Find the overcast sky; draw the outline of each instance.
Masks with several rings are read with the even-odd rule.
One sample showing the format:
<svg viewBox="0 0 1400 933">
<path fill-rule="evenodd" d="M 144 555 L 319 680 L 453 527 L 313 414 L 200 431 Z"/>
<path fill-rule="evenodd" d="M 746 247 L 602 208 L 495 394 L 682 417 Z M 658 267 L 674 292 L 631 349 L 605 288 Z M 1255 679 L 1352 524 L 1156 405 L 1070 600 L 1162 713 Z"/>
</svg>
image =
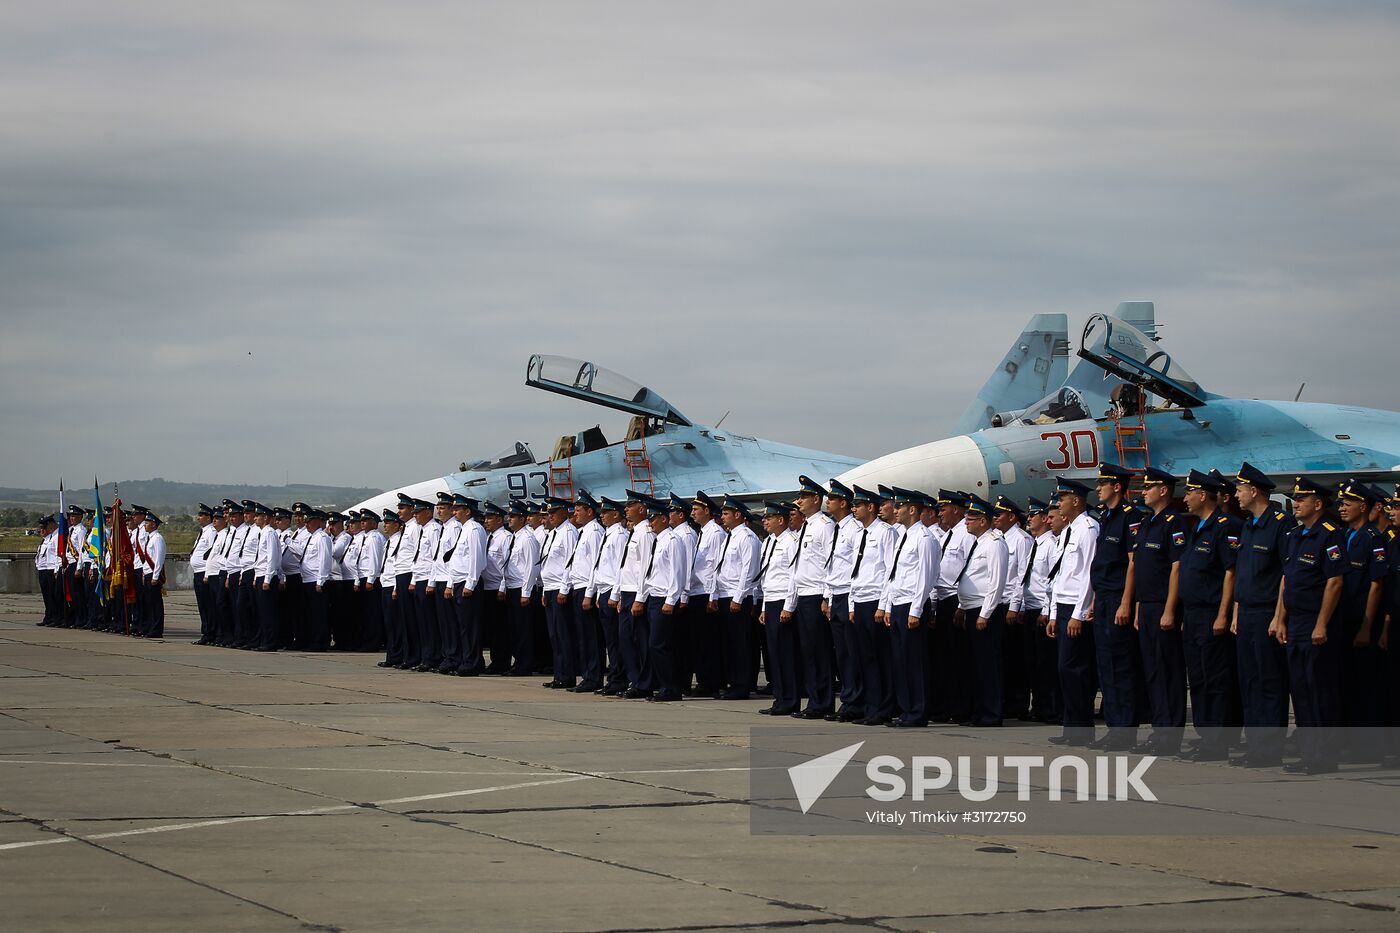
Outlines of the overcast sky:
<svg viewBox="0 0 1400 933">
<path fill-rule="evenodd" d="M 140 478 L 391 487 L 435 476 L 524 438 L 545 456 L 555 438 L 601 420 L 611 440 L 624 419 L 522 385 L 532 351 L 583 356 L 651 385 L 689 416 L 769 438 L 869 457 L 944 435 L 1031 313 L 1068 312 L 1075 337 L 1085 317 L 1127 299 L 1155 299 L 1169 349 L 1211 391 L 1265 398 L 1304 398 L 1394 408 L 1400 278 L 1400 15 L 1383 3 L 1019 4 L 905 2 L 559 3 L 49 3 L 0 7 L 0 486 Z"/>
</svg>

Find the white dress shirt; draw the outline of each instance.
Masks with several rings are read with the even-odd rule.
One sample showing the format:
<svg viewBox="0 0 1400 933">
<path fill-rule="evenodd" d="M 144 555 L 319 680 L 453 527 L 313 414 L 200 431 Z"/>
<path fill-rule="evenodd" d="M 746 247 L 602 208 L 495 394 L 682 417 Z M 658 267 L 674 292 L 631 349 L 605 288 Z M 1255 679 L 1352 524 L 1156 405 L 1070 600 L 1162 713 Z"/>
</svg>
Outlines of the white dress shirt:
<svg viewBox="0 0 1400 933">
<path fill-rule="evenodd" d="M 1001 597 L 1006 587 L 1009 554 L 1002 532 L 994 528 L 990 528 L 974 539 L 965 567 L 957 583 L 959 606 L 963 610 L 979 608 L 979 617 L 989 619 L 1001 603 Z"/>
<path fill-rule="evenodd" d="M 829 602 L 833 596 L 848 595 L 852 586 L 852 578 L 856 554 L 864 527 L 853 515 L 848 514 L 837 525 L 835 533 L 835 546 L 831 554 L 826 574 L 824 596 Z"/>
<path fill-rule="evenodd" d="M 759 586 L 764 544 L 746 522 L 728 532 L 728 537 L 722 542 L 714 573 L 713 588 L 710 592 L 711 600 L 728 599 L 740 603 L 754 596 Z"/>
<path fill-rule="evenodd" d="M 586 595 L 590 595 L 591 582 L 594 568 L 600 555 L 605 534 L 602 524 L 595 519 L 586 524 L 579 532 L 578 539 L 567 566 L 570 591 L 583 590 Z"/>
<path fill-rule="evenodd" d="M 693 558 L 689 596 L 709 595 L 714 589 L 718 560 L 727 540 L 727 532 L 719 523 L 711 519 L 700 529 Z"/>
<path fill-rule="evenodd" d="M 331 572 L 333 542 L 325 529 L 321 528 L 310 534 L 307 546 L 302 559 L 302 577 L 304 583 L 324 586 L 330 580 Z"/>
<path fill-rule="evenodd" d="M 227 525 L 222 529 L 215 531 L 213 542 L 205 561 L 205 569 L 206 579 L 215 577 L 224 571 L 223 552 L 227 543 L 231 528 Z"/>
<path fill-rule="evenodd" d="M 956 581 L 966 563 L 967 555 L 971 548 L 973 538 L 966 528 L 966 523 L 964 518 L 947 531 L 936 527 L 931 530 L 940 546 L 941 552 L 941 563 L 939 575 L 933 598 L 935 602 L 957 594 Z"/>
<path fill-rule="evenodd" d="M 637 597 L 642 589 L 647 566 L 650 562 L 655 545 L 656 537 L 645 518 L 631 529 L 624 550 L 624 558 L 620 569 L 617 589 L 617 593 L 630 593 Z"/>
<path fill-rule="evenodd" d="M 259 530 L 259 540 L 254 569 L 256 578 L 260 578 L 270 584 L 282 576 L 281 558 L 282 552 L 278 531 L 269 523 Z"/>
<path fill-rule="evenodd" d="M 487 544 L 487 556 L 482 572 L 481 588 L 489 592 L 495 592 L 501 589 L 505 562 L 512 538 L 511 533 L 503 526 L 489 534 Z"/>
<path fill-rule="evenodd" d="M 147 555 L 150 559 L 146 577 L 153 584 L 159 581 L 163 574 L 166 555 L 166 544 L 162 534 L 157 530 L 148 533 L 145 546 Z"/>
<path fill-rule="evenodd" d="M 352 536 L 347 532 L 343 530 L 334 537 L 331 550 L 332 559 L 330 581 L 347 581 L 353 578 L 346 576 L 344 562 L 352 543 Z"/>
<path fill-rule="evenodd" d="M 794 560 L 791 588 L 785 607 L 788 612 L 794 610 L 799 596 L 820 596 L 825 594 L 826 575 L 835 543 L 835 522 L 822 511 L 806 518 L 797 536 L 797 550 Z"/>
<path fill-rule="evenodd" d="M 412 572 L 420 544 L 423 527 L 415 517 L 404 523 L 398 536 L 398 540 L 390 550 L 388 566 L 393 576 Z"/>
<path fill-rule="evenodd" d="M 411 584 L 426 584 L 430 579 L 434 562 L 438 559 L 438 549 L 441 539 L 442 523 L 435 518 L 423 525 L 418 539 L 411 571 Z"/>
<path fill-rule="evenodd" d="M 1055 561 L 1060 565 L 1051 582 L 1052 606 L 1067 603 L 1073 605 L 1072 618 L 1085 621 L 1093 601 L 1093 591 L 1090 581 L 1090 568 L 1096 552 L 1099 523 L 1084 512 L 1072 521 L 1064 530 L 1062 536 L 1064 540 Z"/>
<path fill-rule="evenodd" d="M 294 527 L 287 529 L 282 556 L 282 568 L 284 576 L 300 575 L 301 567 L 303 556 L 309 543 L 310 534 L 304 527 L 298 528 Z"/>
<path fill-rule="evenodd" d="M 900 536 L 892 526 L 877 517 L 867 526 L 863 526 L 856 542 L 856 552 L 850 594 L 852 604 L 879 602 L 888 578 L 893 554 Z"/>
<path fill-rule="evenodd" d="M 509 546 L 504 566 L 505 570 L 499 591 L 504 593 L 508 589 L 520 589 L 522 597 L 527 597 L 538 584 L 540 565 L 539 541 L 531 528 L 525 526 L 512 534 L 512 542 Z"/>
<path fill-rule="evenodd" d="M 650 569 L 647 573 L 643 585 L 643 589 L 637 598 L 645 600 L 654 597 L 661 597 L 666 605 L 674 607 L 686 598 L 689 581 L 689 555 L 687 551 L 685 537 L 672 528 L 666 528 L 656 536 Z"/>
<path fill-rule="evenodd" d="M 629 532 L 624 522 L 619 521 L 606 528 L 585 595 L 599 603 L 618 598 L 614 592 L 617 587 L 622 562 L 625 556 Z"/>
<path fill-rule="evenodd" d="M 1020 610 L 1021 612 L 1039 614 L 1045 611 L 1048 586 L 1048 575 L 1056 555 L 1056 538 L 1048 529 L 1035 539 L 1030 576 L 1025 585 Z"/>
<path fill-rule="evenodd" d="M 358 557 L 358 564 L 356 570 L 356 577 L 359 582 L 370 584 L 378 584 L 386 568 L 387 549 L 389 543 L 382 532 L 376 527 L 365 533 Z"/>
<path fill-rule="evenodd" d="M 251 523 L 245 522 L 234 529 L 227 542 L 224 557 L 224 569 L 231 574 L 240 574 L 253 568 L 256 559 L 259 537 L 256 529 Z"/>
<path fill-rule="evenodd" d="M 37 570 L 56 570 L 60 566 L 57 554 L 57 546 L 58 534 L 56 530 L 44 536 L 36 553 L 35 565 Z"/>
<path fill-rule="evenodd" d="M 923 618 L 925 606 L 938 581 L 941 564 L 941 548 L 937 537 L 921 523 L 915 521 L 896 542 L 892 556 L 889 574 L 879 605 L 880 609 L 887 612 L 896 606 L 909 605 L 911 616 Z"/>
<path fill-rule="evenodd" d="M 457 539 L 448 567 L 448 583 L 450 587 L 463 586 L 464 591 L 473 593 L 483 586 L 483 580 L 488 560 L 488 537 L 482 524 L 473 517 L 463 524 L 459 523 Z"/>
<path fill-rule="evenodd" d="M 1024 603 L 1024 590 L 1031 557 L 1036 544 L 1029 533 L 1019 525 L 1014 525 L 1003 533 L 1008 551 L 1008 566 L 1006 584 L 1001 601 L 1007 605 L 1010 612 L 1020 612 Z"/>
<path fill-rule="evenodd" d="M 443 523 L 439 539 L 437 551 L 429 576 L 429 583 L 433 585 L 440 583 L 451 583 L 452 577 L 450 563 L 456 556 L 463 525 L 454 515 Z"/>
<path fill-rule="evenodd" d="M 567 519 L 547 534 L 541 553 L 541 579 L 544 590 L 548 592 L 570 593 L 569 562 L 578 543 L 578 528 Z"/>
<path fill-rule="evenodd" d="M 788 528 L 776 535 L 770 535 L 762 542 L 759 567 L 757 572 L 758 582 L 756 590 L 757 601 L 765 608 L 768 602 L 782 601 L 785 606 L 791 592 L 798 537 Z M 764 624 L 775 624 L 780 620 L 768 619 Z"/>
<path fill-rule="evenodd" d="M 201 527 L 199 535 L 191 551 L 190 562 L 190 569 L 192 573 L 205 573 L 217 533 L 212 522 Z"/>
</svg>

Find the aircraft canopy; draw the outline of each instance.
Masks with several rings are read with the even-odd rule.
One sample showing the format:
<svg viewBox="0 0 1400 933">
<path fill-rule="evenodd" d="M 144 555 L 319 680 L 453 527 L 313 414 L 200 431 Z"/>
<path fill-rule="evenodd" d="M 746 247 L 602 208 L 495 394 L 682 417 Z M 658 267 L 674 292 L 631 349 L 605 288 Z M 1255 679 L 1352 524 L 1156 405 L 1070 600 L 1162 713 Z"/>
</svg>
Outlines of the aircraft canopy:
<svg viewBox="0 0 1400 933">
<path fill-rule="evenodd" d="M 1120 319 L 1107 314 L 1095 314 L 1088 320 L 1078 355 L 1110 373 L 1141 387 L 1150 393 L 1186 408 L 1204 404 L 1206 396 L 1200 385 L 1163 350 L 1141 331 Z"/>
<path fill-rule="evenodd" d="M 516 441 L 510 448 L 490 458 L 466 463 L 467 471 L 486 471 L 508 467 L 529 465 L 535 463 L 533 455 L 528 445 L 522 441 Z"/>
<path fill-rule="evenodd" d="M 619 374 L 586 361 L 561 356 L 534 354 L 527 365 L 526 385 L 632 414 L 658 419 L 684 426 L 692 423 L 654 391 Z"/>
</svg>

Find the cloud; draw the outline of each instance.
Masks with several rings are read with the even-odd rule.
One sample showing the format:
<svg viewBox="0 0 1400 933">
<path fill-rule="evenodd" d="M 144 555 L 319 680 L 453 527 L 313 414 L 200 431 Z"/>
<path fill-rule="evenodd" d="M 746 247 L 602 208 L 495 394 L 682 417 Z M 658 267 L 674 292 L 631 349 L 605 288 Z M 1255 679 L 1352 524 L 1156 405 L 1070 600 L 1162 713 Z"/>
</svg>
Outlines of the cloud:
<svg viewBox="0 0 1400 933">
<path fill-rule="evenodd" d="M 1172 352 L 1211 390 L 1289 399 L 1305 379 L 1310 399 L 1395 407 L 1377 386 L 1397 293 L 1400 127 L 1395 108 L 1397 19 L 1381 4 L 1327 8 L 1254 4 L 1048 9 L 1040 5 L 527 3 L 489 4 L 106 5 L 72 3 L 0 16 L 0 348 L 5 484 L 47 486 L 57 474 L 395 486 L 438 473 L 522 437 L 544 451 L 557 436 L 610 416 L 522 386 L 531 351 L 584 356 L 653 386 L 687 414 L 801 445 L 872 456 L 946 432 L 1030 313 L 1066 310 L 1074 323 L 1128 298 L 1156 299 Z"/>
</svg>

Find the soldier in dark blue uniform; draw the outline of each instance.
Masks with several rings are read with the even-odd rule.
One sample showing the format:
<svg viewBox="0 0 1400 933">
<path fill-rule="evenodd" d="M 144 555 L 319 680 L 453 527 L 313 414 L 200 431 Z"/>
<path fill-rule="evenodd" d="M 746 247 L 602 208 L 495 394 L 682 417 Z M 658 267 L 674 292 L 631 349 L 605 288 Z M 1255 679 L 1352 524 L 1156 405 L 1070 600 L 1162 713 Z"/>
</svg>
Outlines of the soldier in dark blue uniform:
<svg viewBox="0 0 1400 933">
<path fill-rule="evenodd" d="M 1371 522 L 1374 493 L 1370 486 L 1349 478 L 1338 488 L 1338 513 L 1345 526 L 1345 569 L 1342 599 L 1337 611 L 1344 627 L 1347 647 L 1343 649 L 1343 715 L 1345 724 L 1351 731 L 1346 753 L 1353 761 L 1379 760 L 1380 750 L 1373 731 L 1382 724 L 1382 654 L 1377 646 L 1383 622 L 1384 584 L 1388 569 L 1387 542 Z"/>
<path fill-rule="evenodd" d="M 1183 611 L 1183 642 L 1191 698 L 1192 722 L 1202 738 L 1192 758 L 1199 761 L 1223 760 L 1228 757 L 1227 704 L 1233 681 L 1233 667 L 1227 643 L 1233 607 L 1235 564 L 1240 542 L 1240 521 L 1220 511 L 1218 497 L 1224 486 L 1204 473 L 1192 469 L 1186 481 L 1185 503 L 1193 518 L 1182 518 L 1188 531 L 1186 548 L 1179 552 L 1179 589 Z"/>
<path fill-rule="evenodd" d="M 1179 575 L 1178 552 L 1184 547 L 1186 538 L 1185 522 L 1172 506 L 1177 478 L 1166 471 L 1148 467 L 1143 478 L 1143 499 L 1151 515 L 1142 521 L 1133 540 L 1131 562 L 1134 596 L 1136 601 L 1135 622 L 1151 716 L 1152 734 L 1132 751 L 1139 754 L 1172 755 L 1179 752 L 1185 727 L 1187 685 L 1178 587 Z"/>
<path fill-rule="evenodd" d="M 1097 483 L 1099 533 L 1097 549 L 1091 567 L 1091 582 L 1094 592 L 1094 643 L 1099 684 L 1103 695 L 1103 710 L 1108 732 L 1090 746 L 1114 750 L 1127 750 L 1134 744 L 1138 725 L 1137 696 L 1140 662 L 1136 631 L 1132 625 L 1133 583 L 1129 570 L 1132 539 L 1140 518 L 1125 496 L 1133 473 L 1119 466 L 1104 463 L 1099 468 Z"/>
<path fill-rule="evenodd" d="M 1284 772 L 1314 774 L 1335 772 L 1338 764 L 1339 748 L 1337 729 L 1343 724 L 1340 680 L 1345 647 L 1345 631 L 1337 612 L 1344 585 L 1346 540 L 1341 528 L 1324 517 L 1330 494 L 1324 486 L 1305 476 L 1298 476 L 1293 489 L 1294 510 L 1299 526 L 1288 538 L 1278 607 L 1270 632 L 1286 646 L 1289 668 L 1289 686 L 1303 760 L 1285 765 Z"/>
<path fill-rule="evenodd" d="M 1240 532 L 1236 564 L 1233 629 L 1236 636 L 1237 667 L 1248 748 L 1247 754 L 1233 759 L 1230 764 L 1247 767 L 1280 766 L 1288 717 L 1288 674 L 1286 651 L 1268 632 L 1276 612 L 1288 533 L 1295 527 L 1292 519 L 1276 508 L 1269 498 L 1276 485 L 1265 473 L 1246 462 L 1238 469 L 1236 497 L 1246 516 Z"/>
<path fill-rule="evenodd" d="M 1394 494 L 1387 496 L 1385 502 L 1389 525 L 1384 534 L 1387 545 L 1387 560 L 1388 570 L 1385 591 L 1385 621 L 1377 643 L 1383 654 L 1382 670 L 1384 687 L 1384 724 L 1387 728 L 1383 764 L 1388 767 L 1396 767 L 1400 760 L 1400 485 Z"/>
</svg>

